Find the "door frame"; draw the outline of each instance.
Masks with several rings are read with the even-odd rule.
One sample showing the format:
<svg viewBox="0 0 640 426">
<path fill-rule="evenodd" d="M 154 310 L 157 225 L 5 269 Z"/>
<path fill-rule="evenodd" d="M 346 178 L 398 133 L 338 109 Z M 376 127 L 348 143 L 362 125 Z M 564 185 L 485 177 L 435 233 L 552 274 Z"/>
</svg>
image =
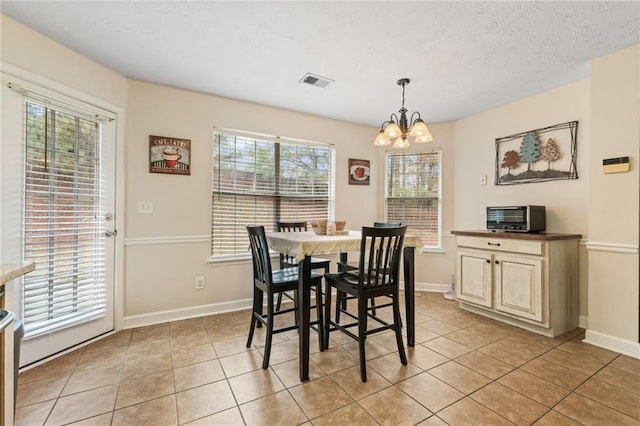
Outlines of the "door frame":
<svg viewBox="0 0 640 426">
<path fill-rule="evenodd" d="M 43 76 L 2 61 L 0 65 L 0 73 L 19 79 L 47 90 L 77 99 L 81 101 L 112 112 L 116 115 L 115 124 L 115 160 L 113 173 L 115 177 L 114 200 L 114 228 L 119 231 L 114 243 L 114 287 L 113 304 L 114 332 L 123 329 L 124 305 L 124 244 L 126 224 L 125 191 L 126 175 L 124 151 L 125 131 L 125 112 L 124 108 L 79 90 L 60 83 Z M 8 261 L 20 260 L 22 259 L 8 259 Z"/>
</svg>

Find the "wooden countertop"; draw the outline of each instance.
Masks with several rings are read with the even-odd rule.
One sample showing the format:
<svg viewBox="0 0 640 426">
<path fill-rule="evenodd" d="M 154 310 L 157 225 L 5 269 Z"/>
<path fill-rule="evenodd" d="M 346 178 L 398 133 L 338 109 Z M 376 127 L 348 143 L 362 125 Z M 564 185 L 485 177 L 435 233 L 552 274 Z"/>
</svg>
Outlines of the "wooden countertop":
<svg viewBox="0 0 640 426">
<path fill-rule="evenodd" d="M 451 234 L 465 236 L 491 237 L 492 238 L 518 239 L 533 240 L 541 240 L 545 241 L 556 240 L 579 239 L 583 236 L 580 234 L 546 233 L 547 232 L 533 233 L 507 232 L 501 231 L 495 232 L 484 230 L 472 230 L 470 231 L 451 231 Z"/>
<path fill-rule="evenodd" d="M 19 264 L 0 264 L 0 286 L 3 286 L 7 283 L 13 280 L 34 270 L 35 268 L 35 262 Z"/>
</svg>

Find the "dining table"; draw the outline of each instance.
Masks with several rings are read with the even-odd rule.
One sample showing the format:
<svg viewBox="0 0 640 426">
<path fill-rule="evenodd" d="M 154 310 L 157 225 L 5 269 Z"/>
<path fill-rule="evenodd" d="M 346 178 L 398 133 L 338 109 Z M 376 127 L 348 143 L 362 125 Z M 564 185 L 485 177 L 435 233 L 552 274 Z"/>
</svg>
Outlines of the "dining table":
<svg viewBox="0 0 640 426">
<path fill-rule="evenodd" d="M 334 235 L 318 235 L 312 231 L 290 232 L 266 232 L 266 238 L 271 250 L 294 257 L 298 261 L 299 269 L 299 279 L 297 295 L 298 303 L 299 366 L 300 380 L 305 381 L 309 380 L 309 365 L 310 305 L 310 297 L 311 256 L 340 254 L 340 262 L 346 262 L 349 253 L 359 252 L 362 235 L 361 231 L 350 230 Z M 403 268 L 407 345 L 412 348 L 415 344 L 415 247 L 420 247 L 422 243 L 417 236 L 405 235 L 403 247 Z"/>
</svg>

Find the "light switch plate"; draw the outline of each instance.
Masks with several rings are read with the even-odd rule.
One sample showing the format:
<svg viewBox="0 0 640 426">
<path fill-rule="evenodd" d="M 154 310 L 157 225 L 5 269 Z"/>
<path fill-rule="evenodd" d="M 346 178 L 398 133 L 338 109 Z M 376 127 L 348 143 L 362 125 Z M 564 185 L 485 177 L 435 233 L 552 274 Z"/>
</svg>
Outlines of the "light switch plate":
<svg viewBox="0 0 640 426">
<path fill-rule="evenodd" d="M 138 214 L 153 214 L 153 201 L 138 201 L 138 206 L 137 210 Z"/>
</svg>

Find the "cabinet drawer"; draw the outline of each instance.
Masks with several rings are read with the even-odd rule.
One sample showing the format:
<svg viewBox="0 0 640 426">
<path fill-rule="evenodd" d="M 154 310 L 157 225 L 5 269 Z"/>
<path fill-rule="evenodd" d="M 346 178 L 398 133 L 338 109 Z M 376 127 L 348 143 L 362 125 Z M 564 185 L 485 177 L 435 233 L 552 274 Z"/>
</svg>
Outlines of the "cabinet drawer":
<svg viewBox="0 0 640 426">
<path fill-rule="evenodd" d="M 482 237 L 457 236 L 457 245 L 460 247 L 467 247 L 488 250 L 510 252 L 540 256 L 543 255 L 543 247 L 544 241 L 533 241 L 514 239 Z"/>
</svg>

